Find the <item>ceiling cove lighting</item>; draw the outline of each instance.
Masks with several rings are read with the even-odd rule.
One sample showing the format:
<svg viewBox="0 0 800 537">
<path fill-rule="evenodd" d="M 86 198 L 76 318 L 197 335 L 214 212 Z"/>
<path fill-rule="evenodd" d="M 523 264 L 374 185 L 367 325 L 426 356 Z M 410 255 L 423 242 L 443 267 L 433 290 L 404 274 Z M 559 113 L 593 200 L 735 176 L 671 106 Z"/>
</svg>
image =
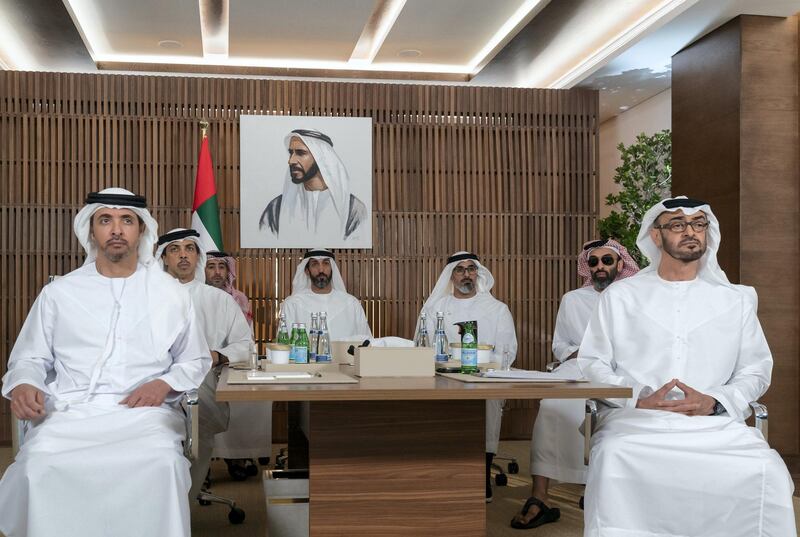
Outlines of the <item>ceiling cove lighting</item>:
<svg viewBox="0 0 800 537">
<path fill-rule="evenodd" d="M 356 66 L 350 63 L 341 61 L 329 61 L 307 60 L 292 58 L 268 58 L 228 57 L 221 60 L 213 57 L 162 55 L 142 55 L 114 54 L 102 55 L 98 54 L 93 58 L 96 63 L 128 63 L 167 64 L 204 66 L 272 68 L 285 69 L 312 69 L 352 71 Z M 415 72 L 457 74 L 465 74 L 465 69 L 463 65 L 428 63 L 416 63 L 412 65 L 405 63 L 386 62 L 358 65 L 357 70 L 364 71 Z"/>
<path fill-rule="evenodd" d="M 198 0 L 202 21 L 204 4 L 212 4 L 218 14 L 217 22 L 212 29 L 214 36 L 209 35 L 209 42 L 224 41 L 224 47 L 207 49 L 207 34 L 203 33 L 204 56 L 158 54 L 140 55 L 115 52 L 108 41 L 95 5 L 98 0 L 62 0 L 77 28 L 94 63 L 115 63 L 207 66 L 350 71 L 355 69 L 368 72 L 431 73 L 473 75 L 486 65 L 512 35 L 533 18 L 551 0 L 524 0 L 514 12 L 468 64 L 454 64 L 386 62 L 372 62 L 407 1 L 405 0 L 378 0 L 373 15 L 379 15 L 374 24 L 367 22 L 361 37 L 372 27 L 371 39 L 362 46 L 360 38 L 349 61 L 330 61 L 302 60 L 294 58 L 264 58 L 232 57 L 228 54 L 229 30 L 228 18 L 229 0 Z M 224 25 L 222 13 L 224 3 Z"/>
<path fill-rule="evenodd" d="M 533 18 L 538 13 L 537 8 L 542 9 L 548 4 L 550 0 L 526 0 L 498 30 L 479 52 L 472 59 L 468 65 L 468 72 L 475 76 L 493 57 L 506 42 L 507 38 L 513 35 Z"/>
<path fill-rule="evenodd" d="M 213 57 L 217 61 L 223 58 L 227 58 L 229 51 L 229 0 L 198 0 L 203 51 L 204 57 Z"/>
<path fill-rule="evenodd" d="M 535 78 L 531 78 L 524 86 L 529 87 L 540 87 L 544 84 L 546 88 L 556 89 L 570 88 L 605 63 L 609 59 L 623 50 L 636 39 L 659 22 L 668 22 L 667 17 L 672 14 L 676 15 L 694 4 L 699 0 L 662 0 L 652 9 L 622 32 L 611 39 L 599 48 L 585 56 L 583 60 L 552 82 L 546 83 Z"/>
<path fill-rule="evenodd" d="M 405 5 L 406 0 L 378 0 L 350 56 L 349 63 L 359 65 L 372 63 L 379 50 Z"/>
</svg>

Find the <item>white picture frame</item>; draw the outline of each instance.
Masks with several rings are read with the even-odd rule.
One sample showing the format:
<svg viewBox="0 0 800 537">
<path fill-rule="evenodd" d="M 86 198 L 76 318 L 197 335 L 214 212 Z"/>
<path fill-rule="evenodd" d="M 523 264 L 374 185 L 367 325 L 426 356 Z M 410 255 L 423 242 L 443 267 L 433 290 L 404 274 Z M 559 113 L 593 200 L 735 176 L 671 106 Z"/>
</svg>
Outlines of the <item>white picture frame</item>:
<svg viewBox="0 0 800 537">
<path fill-rule="evenodd" d="M 240 225 L 241 248 L 372 248 L 372 118 L 242 115 L 240 119 Z"/>
</svg>

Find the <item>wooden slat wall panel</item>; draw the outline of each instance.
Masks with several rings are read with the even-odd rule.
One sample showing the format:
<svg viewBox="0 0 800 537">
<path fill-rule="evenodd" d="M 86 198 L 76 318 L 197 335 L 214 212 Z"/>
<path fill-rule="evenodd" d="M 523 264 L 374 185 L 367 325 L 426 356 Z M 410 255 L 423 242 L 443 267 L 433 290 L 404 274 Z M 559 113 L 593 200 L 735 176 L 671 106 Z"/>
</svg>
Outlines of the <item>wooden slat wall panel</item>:
<svg viewBox="0 0 800 537">
<path fill-rule="evenodd" d="M 196 162 L 200 139 L 198 120 L 208 119 L 225 245 L 239 257 L 239 287 L 253 300 L 256 338 L 263 342 L 272 336 L 278 304 L 290 291 L 291 279 L 302 252 L 291 250 L 239 250 L 239 116 L 249 114 L 350 116 L 373 117 L 373 207 L 374 249 L 338 252 L 343 275 L 351 292 L 361 299 L 376 335 L 411 336 L 417 314 L 450 252 L 465 249 L 477 252 L 496 276 L 495 296 L 510 305 L 520 341 L 519 366 L 541 369 L 549 359 L 554 319 L 561 295 L 577 285 L 574 256 L 580 244 L 593 236 L 599 207 L 597 175 L 597 92 L 581 90 L 537 90 L 457 86 L 10 72 L 0 72 L 0 256 L 2 316 L 0 323 L 0 354 L 7 357 L 30 307 L 49 274 L 63 274 L 79 266 L 84 256 L 71 230 L 72 219 L 88 192 L 118 185 L 146 196 L 162 230 L 189 225 Z M 531 404 L 513 402 L 503 425 L 509 433 L 524 435 L 530 430 Z M 4 402 L 0 419 L 0 442 L 9 440 L 8 409 Z"/>
</svg>

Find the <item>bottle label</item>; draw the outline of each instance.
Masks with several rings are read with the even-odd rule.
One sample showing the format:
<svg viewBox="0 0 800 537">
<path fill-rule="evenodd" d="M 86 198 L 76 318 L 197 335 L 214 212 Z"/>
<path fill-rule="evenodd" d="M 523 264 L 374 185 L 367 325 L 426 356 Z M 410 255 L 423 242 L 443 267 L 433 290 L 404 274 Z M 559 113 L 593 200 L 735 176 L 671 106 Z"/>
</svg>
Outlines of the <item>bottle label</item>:
<svg viewBox="0 0 800 537">
<path fill-rule="evenodd" d="M 316 354 L 316 362 L 319 363 L 330 363 L 331 361 L 331 356 L 328 354 Z"/>
<path fill-rule="evenodd" d="M 304 364 L 308 363 L 308 347 L 295 347 L 294 353 L 294 363 L 300 364 Z"/>
<path fill-rule="evenodd" d="M 435 357 L 436 362 L 447 362 L 448 360 L 448 356 L 445 354 L 436 354 Z"/>
<path fill-rule="evenodd" d="M 477 349 L 470 349 L 462 348 L 461 355 L 461 360 L 462 366 L 477 367 Z"/>
<path fill-rule="evenodd" d="M 465 333 L 462 338 L 462 343 L 465 344 L 470 344 L 475 342 L 475 338 L 473 334 L 469 333 Z"/>
</svg>

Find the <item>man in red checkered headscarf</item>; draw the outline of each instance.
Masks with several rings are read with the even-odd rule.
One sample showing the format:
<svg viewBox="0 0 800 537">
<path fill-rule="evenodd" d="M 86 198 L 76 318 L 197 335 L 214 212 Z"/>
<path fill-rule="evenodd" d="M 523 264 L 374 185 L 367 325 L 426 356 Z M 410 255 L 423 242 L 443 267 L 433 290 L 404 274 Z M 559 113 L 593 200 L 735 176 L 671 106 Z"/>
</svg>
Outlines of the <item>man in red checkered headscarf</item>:
<svg viewBox="0 0 800 537">
<path fill-rule="evenodd" d="M 560 482 L 585 484 L 586 480 L 586 467 L 583 463 L 583 438 L 578 429 L 584 418 L 584 400 L 557 400 L 549 399 L 541 401 L 538 415 L 534 426 L 531 447 L 531 472 L 533 479 L 532 494 L 521 511 L 511 522 L 512 527 L 525 529 L 556 521 L 560 515 L 560 509 L 547 506 L 549 480 L 554 479 Z M 582 378 L 575 358 L 589 318 L 603 291 L 615 281 L 637 274 L 639 268 L 624 246 L 612 239 L 585 242 L 578 256 L 578 274 L 583 280 L 583 286 L 565 294 L 562 298 L 557 317 L 552 346 L 554 356 L 561 364 L 556 371 L 559 376 L 576 379 Z"/>
</svg>

